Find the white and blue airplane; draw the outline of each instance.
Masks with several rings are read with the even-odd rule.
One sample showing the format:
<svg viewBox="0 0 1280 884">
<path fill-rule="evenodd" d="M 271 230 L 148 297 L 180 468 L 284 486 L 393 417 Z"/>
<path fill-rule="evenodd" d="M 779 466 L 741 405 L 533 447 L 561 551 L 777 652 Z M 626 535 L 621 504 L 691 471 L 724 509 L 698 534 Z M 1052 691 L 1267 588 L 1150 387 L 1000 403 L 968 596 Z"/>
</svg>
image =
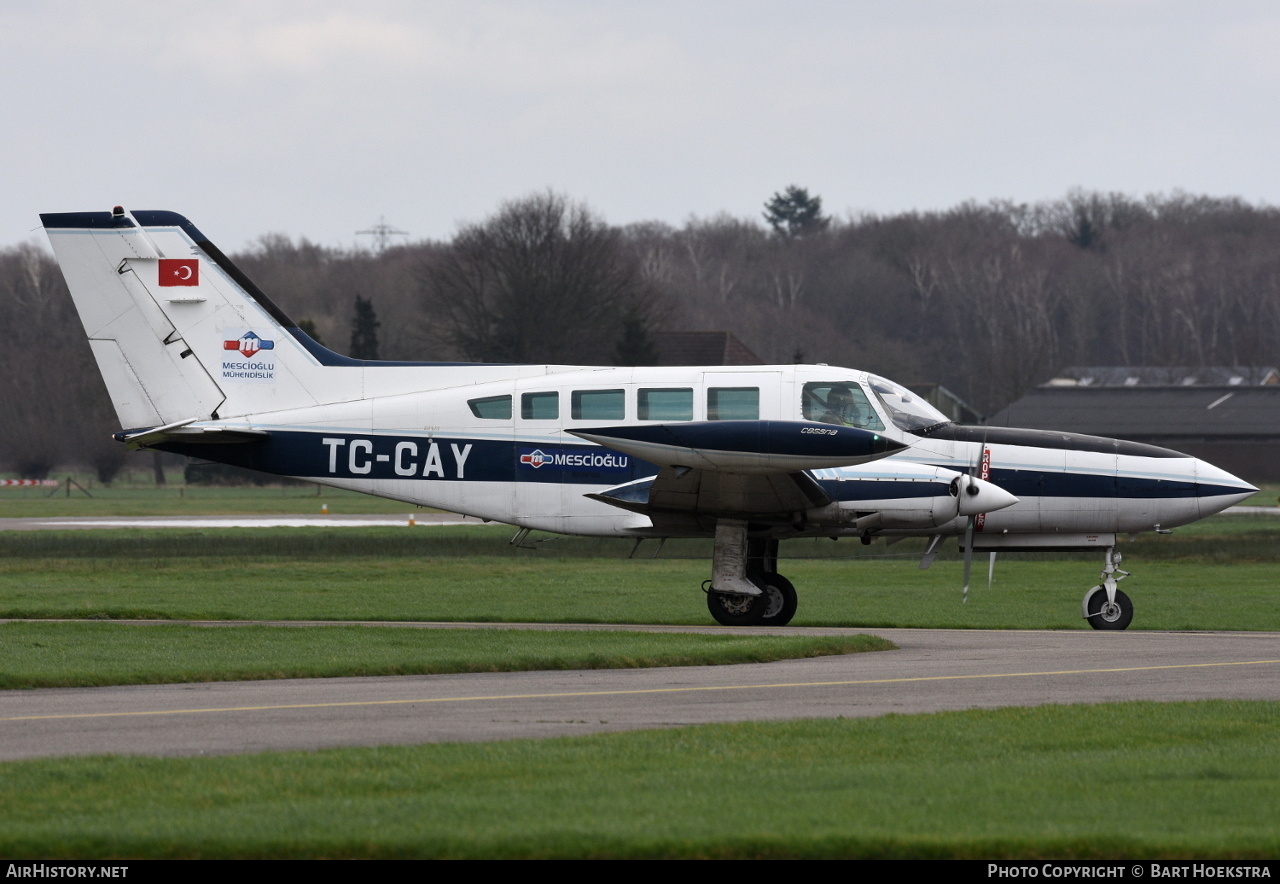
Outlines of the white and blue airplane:
<svg viewBox="0 0 1280 884">
<path fill-rule="evenodd" d="M 965 553 L 965 586 L 973 551 L 1094 550 L 1106 553 L 1102 579 L 1084 597 L 1081 613 L 1095 629 L 1124 629 L 1134 608 L 1121 590 L 1117 534 L 1170 530 L 1221 511 L 1255 493 L 1255 487 L 1199 459 L 1146 444 L 1053 432 L 956 425 L 907 389 L 870 373 L 821 365 L 636 368 L 359 361 L 333 353 L 306 335 L 184 216 L 164 211 L 125 211 L 41 215 L 123 429 L 116 438 L 134 448 L 153 448 L 461 513 L 530 530 L 629 538 L 713 537 L 712 574 L 703 585 L 711 614 L 723 625 L 787 624 L 797 610 L 796 590 L 778 571 L 778 542 L 800 537 L 931 538 L 920 567 L 928 567 L 945 537 L 958 536 Z"/>
</svg>

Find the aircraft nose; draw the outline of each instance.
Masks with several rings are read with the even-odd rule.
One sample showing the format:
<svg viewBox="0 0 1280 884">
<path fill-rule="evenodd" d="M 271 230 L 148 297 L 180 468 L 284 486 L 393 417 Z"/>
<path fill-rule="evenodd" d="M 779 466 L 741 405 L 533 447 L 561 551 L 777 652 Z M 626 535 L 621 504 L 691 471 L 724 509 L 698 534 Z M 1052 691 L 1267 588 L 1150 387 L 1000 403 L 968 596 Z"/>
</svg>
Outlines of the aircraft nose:
<svg viewBox="0 0 1280 884">
<path fill-rule="evenodd" d="M 1019 502 L 1019 498 L 990 482 L 971 476 L 963 476 L 958 485 L 959 495 L 959 515 L 968 516 L 1000 510 Z"/>
<path fill-rule="evenodd" d="M 1215 514 L 1246 501 L 1258 491 L 1256 487 L 1218 467 L 1197 459 L 1195 465 L 1197 496 L 1201 518 Z"/>
</svg>

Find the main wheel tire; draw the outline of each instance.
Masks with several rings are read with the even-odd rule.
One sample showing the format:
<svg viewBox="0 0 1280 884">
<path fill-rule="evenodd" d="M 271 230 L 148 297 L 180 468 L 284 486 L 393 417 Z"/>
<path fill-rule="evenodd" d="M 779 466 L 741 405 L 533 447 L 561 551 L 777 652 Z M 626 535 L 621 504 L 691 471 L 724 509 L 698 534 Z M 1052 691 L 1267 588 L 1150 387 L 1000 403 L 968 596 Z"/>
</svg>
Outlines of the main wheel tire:
<svg viewBox="0 0 1280 884">
<path fill-rule="evenodd" d="M 722 625 L 731 626 L 748 626 L 759 625 L 763 619 L 768 606 L 769 594 L 765 592 L 758 596 L 732 593 L 722 593 L 711 590 L 706 592 L 708 608 L 714 619 Z"/>
<path fill-rule="evenodd" d="M 1130 598 L 1122 591 L 1116 590 L 1114 605 L 1108 604 L 1106 590 L 1099 586 L 1092 591 L 1087 601 L 1087 620 L 1094 629 L 1105 630 L 1123 630 L 1129 626 L 1133 618 L 1134 608 Z"/>
<path fill-rule="evenodd" d="M 752 577 L 752 582 L 761 587 L 768 599 L 761 625 L 774 626 L 783 626 L 788 624 L 795 615 L 798 605 L 798 597 L 795 588 L 788 579 L 776 573 L 766 572 Z"/>
</svg>

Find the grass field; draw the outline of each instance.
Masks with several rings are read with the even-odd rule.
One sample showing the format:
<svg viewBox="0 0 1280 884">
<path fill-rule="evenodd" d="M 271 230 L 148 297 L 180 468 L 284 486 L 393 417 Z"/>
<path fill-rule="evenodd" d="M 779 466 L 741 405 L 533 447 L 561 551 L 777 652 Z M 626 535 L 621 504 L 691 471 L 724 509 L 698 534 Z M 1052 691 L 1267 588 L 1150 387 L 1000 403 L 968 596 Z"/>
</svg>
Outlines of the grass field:
<svg viewBox="0 0 1280 884">
<path fill-rule="evenodd" d="M 507 547 L 508 528 L 214 529 L 199 531 L 8 532 L 0 535 L 0 617 L 79 618 L 402 620 L 710 624 L 699 585 L 710 575 L 706 542 L 669 542 L 660 558 L 625 559 L 629 544 L 621 540 L 553 539 L 536 552 Z M 1101 556 L 1001 556 L 993 589 L 986 589 L 983 559 L 968 603 L 960 603 L 961 565 L 952 553 L 925 572 L 917 569 L 918 542 L 863 547 L 855 542 L 822 540 L 784 544 L 785 572 L 801 591 L 796 625 L 1085 629 L 1078 607 L 1085 590 L 1097 581 Z M 1138 606 L 1133 629 L 1280 629 L 1275 589 L 1280 547 L 1272 521 L 1253 520 L 1253 530 L 1143 538 L 1123 547 L 1132 576 L 1122 584 Z"/>
<path fill-rule="evenodd" d="M 842 720 L 708 726 L 580 738 L 182 759 L 96 758 L 0 764 L 0 854 L 12 858 L 239 857 L 653 857 L 786 858 L 790 857 L 1063 858 L 1272 858 L 1280 854 L 1280 741 L 1275 703 L 1204 702 L 1031 708 Z"/>
<path fill-rule="evenodd" d="M 749 663 L 892 649 L 893 643 L 865 635 L 840 637 L 662 634 L 599 631 L 577 632 L 387 629 L 354 626 L 299 628 L 254 626 L 215 628 L 180 626 L 139 626 L 105 623 L 0 623 L 0 689 L 412 674 L 652 667 Z"/>
</svg>

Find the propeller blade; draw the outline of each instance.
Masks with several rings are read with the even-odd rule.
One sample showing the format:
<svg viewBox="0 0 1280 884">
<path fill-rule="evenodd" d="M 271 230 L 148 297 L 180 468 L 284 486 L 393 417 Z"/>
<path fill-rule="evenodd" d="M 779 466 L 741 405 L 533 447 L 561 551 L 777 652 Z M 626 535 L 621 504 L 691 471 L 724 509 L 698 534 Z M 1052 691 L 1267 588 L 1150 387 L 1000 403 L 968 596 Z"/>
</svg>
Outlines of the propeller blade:
<svg viewBox="0 0 1280 884">
<path fill-rule="evenodd" d="M 967 603 L 971 579 L 974 533 L 977 518 L 979 514 L 971 514 L 968 518 L 965 535 L 964 574 L 964 581 L 962 602 Z M 981 475 L 983 459 L 987 449 L 986 431 L 984 428 L 983 441 L 977 453 L 969 474 L 969 478 L 987 478 Z M 993 579 L 995 554 L 992 552 L 989 570 L 989 588 Z"/>
<path fill-rule="evenodd" d="M 963 596 L 962 601 L 966 604 L 969 591 L 972 562 L 973 548 L 973 539 L 975 520 L 976 516 L 969 516 L 965 537 L 964 568 Z"/>
</svg>

